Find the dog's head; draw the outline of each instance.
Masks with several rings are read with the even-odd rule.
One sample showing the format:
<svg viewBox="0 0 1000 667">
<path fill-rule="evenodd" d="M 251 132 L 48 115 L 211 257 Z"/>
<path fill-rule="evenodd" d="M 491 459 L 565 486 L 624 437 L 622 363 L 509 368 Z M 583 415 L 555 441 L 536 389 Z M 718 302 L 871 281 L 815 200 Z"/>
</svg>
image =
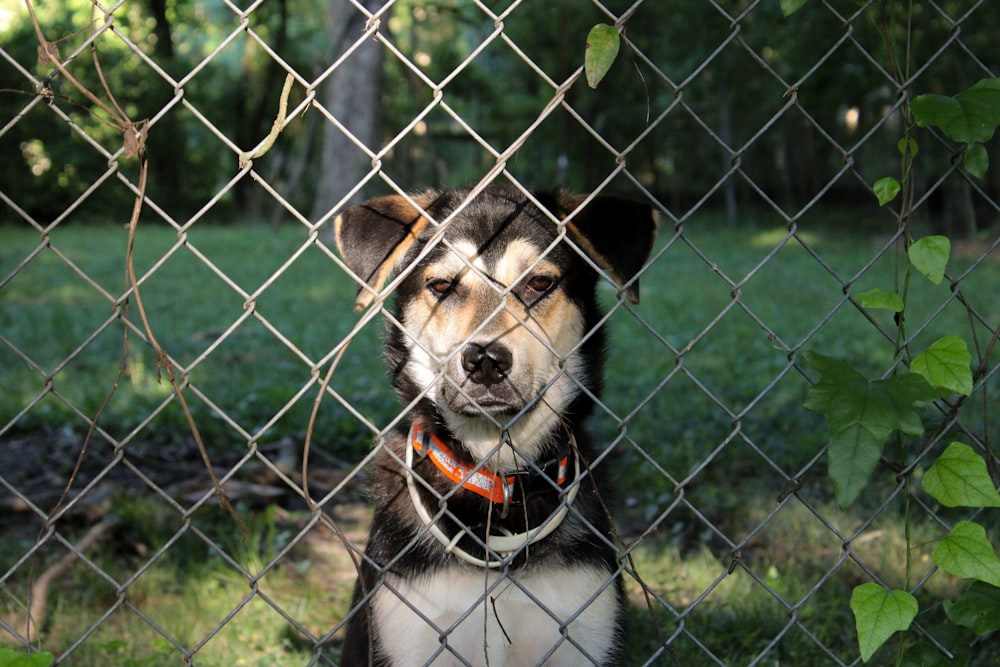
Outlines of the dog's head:
<svg viewBox="0 0 1000 667">
<path fill-rule="evenodd" d="M 603 350 L 595 292 L 599 271 L 604 272 L 630 302 L 638 301 L 638 273 L 650 253 L 655 233 L 655 221 L 650 206 L 619 198 L 537 193 L 529 197 L 514 188 L 490 186 L 468 202 L 468 191 L 427 192 L 410 198 L 387 196 L 347 209 L 335 221 L 336 243 L 346 263 L 360 282 L 356 306 L 363 309 L 373 302 L 385 284 L 397 277 L 395 321 L 389 324 L 388 347 L 398 393 L 408 403 L 416 399 L 426 418 L 442 420 L 458 441 L 478 459 L 493 457 L 495 467 L 511 468 L 517 454 L 501 444 L 503 431 L 519 455 L 535 458 L 560 434 L 560 420 L 581 416 L 600 387 Z"/>
</svg>

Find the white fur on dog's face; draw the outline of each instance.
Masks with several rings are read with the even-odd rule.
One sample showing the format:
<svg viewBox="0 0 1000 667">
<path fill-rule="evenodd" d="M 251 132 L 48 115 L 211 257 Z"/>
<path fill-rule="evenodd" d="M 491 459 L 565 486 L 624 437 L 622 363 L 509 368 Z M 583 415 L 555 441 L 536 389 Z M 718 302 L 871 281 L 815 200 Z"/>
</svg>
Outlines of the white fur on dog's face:
<svg viewBox="0 0 1000 667">
<path fill-rule="evenodd" d="M 579 308 L 568 299 L 560 284 L 563 278 L 558 267 L 542 255 L 544 249 L 522 240 L 512 241 L 496 256 L 486 260 L 471 241 L 452 241 L 451 248 L 418 269 L 424 288 L 403 306 L 404 337 L 409 353 L 406 371 L 439 409 L 453 435 L 479 460 L 490 459 L 490 466 L 501 471 L 522 467 L 519 458 L 535 459 L 566 408 L 578 394 L 584 367 L 578 348 L 584 333 L 584 318 Z M 469 344 L 504 346 L 511 352 L 512 365 L 501 382 L 489 386 L 473 383 L 462 364 L 462 350 Z M 513 447 L 501 445 L 504 428 Z"/>
</svg>

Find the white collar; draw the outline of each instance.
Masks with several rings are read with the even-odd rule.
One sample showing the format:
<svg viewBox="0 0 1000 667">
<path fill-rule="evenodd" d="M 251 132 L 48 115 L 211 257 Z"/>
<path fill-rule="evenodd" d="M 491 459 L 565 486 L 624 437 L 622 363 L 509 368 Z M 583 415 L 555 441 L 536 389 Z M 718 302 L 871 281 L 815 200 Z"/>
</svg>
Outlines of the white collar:
<svg viewBox="0 0 1000 667">
<path fill-rule="evenodd" d="M 445 551 L 467 562 L 480 567 L 491 568 L 501 567 L 507 563 L 511 554 L 546 537 L 559 527 L 566 516 L 579 491 L 580 483 L 580 464 L 578 455 L 574 455 L 575 476 L 557 510 L 537 526 L 524 532 L 515 534 L 505 530 L 503 535 L 489 534 L 485 537 L 487 557 L 492 553 L 500 556 L 500 560 L 479 558 L 458 547 L 459 541 L 466 535 L 476 537 L 467 526 L 462 526 L 455 536 L 449 538 L 426 509 L 419 495 L 413 468 L 413 452 L 422 441 L 423 429 L 414 422 L 409 432 L 406 445 L 404 470 L 408 489 L 414 509 L 430 533 L 445 547 Z M 476 483 L 477 476 L 489 480 L 489 484 L 501 484 L 509 502 L 509 491 L 506 478 L 498 476 L 488 471 L 476 469 L 466 473 L 461 480 L 451 480 L 460 485 L 472 483 L 476 486 L 482 486 L 483 482 Z M 570 445 L 575 454 L 576 444 L 571 432 Z M 425 481 L 421 480 L 422 484 L 430 488 Z M 480 495 L 489 496 L 476 491 Z"/>
</svg>

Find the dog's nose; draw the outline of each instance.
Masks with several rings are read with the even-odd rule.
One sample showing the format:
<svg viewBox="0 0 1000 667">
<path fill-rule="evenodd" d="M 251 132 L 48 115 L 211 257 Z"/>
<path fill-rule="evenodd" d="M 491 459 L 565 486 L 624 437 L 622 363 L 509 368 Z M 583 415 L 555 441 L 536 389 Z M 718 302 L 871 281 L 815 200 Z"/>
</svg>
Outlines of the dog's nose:
<svg viewBox="0 0 1000 667">
<path fill-rule="evenodd" d="M 499 383 L 505 379 L 511 368 L 513 361 L 512 354 L 506 346 L 495 343 L 484 346 L 474 343 L 469 343 L 462 352 L 462 366 L 471 381 L 487 387 Z"/>
</svg>

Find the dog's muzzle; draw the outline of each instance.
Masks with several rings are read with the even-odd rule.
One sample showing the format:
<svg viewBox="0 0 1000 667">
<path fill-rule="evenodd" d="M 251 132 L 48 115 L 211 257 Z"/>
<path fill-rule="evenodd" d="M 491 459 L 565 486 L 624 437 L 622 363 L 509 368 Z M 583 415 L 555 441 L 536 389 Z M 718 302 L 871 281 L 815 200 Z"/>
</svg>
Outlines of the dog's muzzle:
<svg viewBox="0 0 1000 667">
<path fill-rule="evenodd" d="M 473 383 L 489 388 L 506 380 L 513 365 L 513 356 L 510 350 L 504 344 L 494 343 L 483 346 L 476 343 L 469 343 L 462 351 L 461 360 L 462 368 Z"/>
<path fill-rule="evenodd" d="M 457 413 L 469 416 L 480 417 L 485 413 L 494 415 L 513 414 L 523 409 L 525 405 L 523 394 L 512 375 L 514 360 L 513 354 L 509 348 L 501 343 L 480 344 L 475 342 L 466 344 L 459 356 L 459 377 L 452 376 L 455 387 L 445 386 L 444 397 L 449 407 Z"/>
</svg>

